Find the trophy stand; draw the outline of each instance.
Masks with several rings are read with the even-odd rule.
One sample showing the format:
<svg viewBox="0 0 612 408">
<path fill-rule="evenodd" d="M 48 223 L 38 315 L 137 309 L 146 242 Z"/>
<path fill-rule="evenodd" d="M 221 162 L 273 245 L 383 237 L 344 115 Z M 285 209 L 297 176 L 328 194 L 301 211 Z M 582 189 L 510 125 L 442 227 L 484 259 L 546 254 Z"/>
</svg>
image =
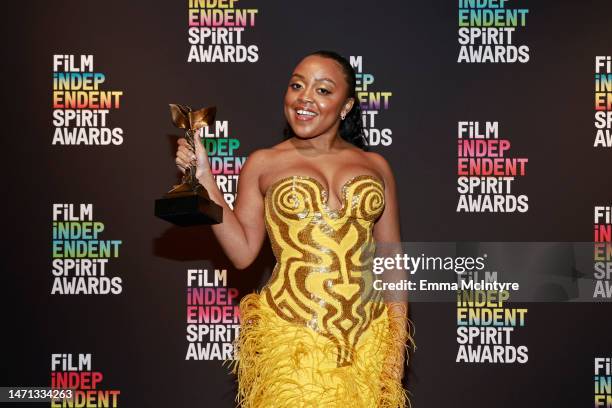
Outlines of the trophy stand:
<svg viewBox="0 0 612 408">
<path fill-rule="evenodd" d="M 180 226 L 187 226 L 205 224 L 209 225 L 222 223 L 223 208 L 211 200 L 207 191 L 199 182 L 196 177 L 196 164 L 191 164 L 185 171 L 181 183 L 175 186 L 161 198 L 155 201 L 155 216 Z M 195 152 L 194 135 L 197 130 L 213 123 L 216 112 L 216 107 L 206 108 L 194 111 L 187 105 L 170 104 L 173 125 L 186 130 L 183 136 L 187 141 L 193 152 Z"/>
</svg>

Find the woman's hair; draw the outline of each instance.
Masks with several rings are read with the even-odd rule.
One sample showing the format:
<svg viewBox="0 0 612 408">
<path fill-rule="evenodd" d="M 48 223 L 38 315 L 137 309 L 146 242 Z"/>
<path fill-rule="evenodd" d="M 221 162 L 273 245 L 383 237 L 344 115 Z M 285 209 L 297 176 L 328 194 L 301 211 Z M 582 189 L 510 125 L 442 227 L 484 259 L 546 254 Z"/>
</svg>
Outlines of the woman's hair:
<svg viewBox="0 0 612 408">
<path fill-rule="evenodd" d="M 339 133 L 342 138 L 348 142 L 364 150 L 369 150 L 367 145 L 362 123 L 362 114 L 356 94 L 356 75 L 354 69 L 346 58 L 333 51 L 319 50 L 305 56 L 304 58 L 314 55 L 332 59 L 338 63 L 341 67 L 348 86 L 348 98 L 353 98 L 354 102 L 352 108 L 347 114 L 344 120 L 341 121 L 339 128 Z M 284 132 L 284 139 L 288 139 L 296 135 L 288 122 L 286 122 Z"/>
</svg>

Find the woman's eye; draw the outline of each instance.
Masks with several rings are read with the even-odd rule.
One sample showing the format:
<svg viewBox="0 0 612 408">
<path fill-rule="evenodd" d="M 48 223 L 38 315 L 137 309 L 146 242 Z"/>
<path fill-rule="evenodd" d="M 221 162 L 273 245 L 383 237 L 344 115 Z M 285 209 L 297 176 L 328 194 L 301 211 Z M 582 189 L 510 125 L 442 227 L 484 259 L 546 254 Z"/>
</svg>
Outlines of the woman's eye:
<svg viewBox="0 0 612 408">
<path fill-rule="evenodd" d="M 332 93 L 328 90 L 324 88 L 321 88 L 319 89 L 322 94 L 329 94 Z"/>
<path fill-rule="evenodd" d="M 293 89 L 297 89 L 302 85 L 295 83 L 291 83 L 290 86 Z"/>
</svg>

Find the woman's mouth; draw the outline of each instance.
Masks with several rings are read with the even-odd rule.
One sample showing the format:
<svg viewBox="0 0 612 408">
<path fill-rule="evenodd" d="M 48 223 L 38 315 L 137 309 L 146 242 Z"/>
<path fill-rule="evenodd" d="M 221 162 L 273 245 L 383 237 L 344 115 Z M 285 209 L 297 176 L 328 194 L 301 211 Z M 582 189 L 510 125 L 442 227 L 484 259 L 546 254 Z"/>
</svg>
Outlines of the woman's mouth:
<svg viewBox="0 0 612 408">
<path fill-rule="evenodd" d="M 308 121 L 313 119 L 313 118 L 318 115 L 315 112 L 303 109 L 295 109 L 297 119 L 301 121 Z"/>
</svg>

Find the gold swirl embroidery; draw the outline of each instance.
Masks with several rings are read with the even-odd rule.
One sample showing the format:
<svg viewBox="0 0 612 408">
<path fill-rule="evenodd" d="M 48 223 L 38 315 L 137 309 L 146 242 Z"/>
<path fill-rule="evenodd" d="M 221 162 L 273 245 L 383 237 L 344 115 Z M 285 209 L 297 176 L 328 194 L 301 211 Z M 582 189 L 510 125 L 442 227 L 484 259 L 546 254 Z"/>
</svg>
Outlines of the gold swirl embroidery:
<svg viewBox="0 0 612 408">
<path fill-rule="evenodd" d="M 283 178 L 272 184 L 266 193 L 265 202 L 265 215 L 266 227 L 277 262 L 270 279 L 262 291 L 267 302 L 277 315 L 290 322 L 310 327 L 329 339 L 336 345 L 338 351 L 337 366 L 349 365 L 352 360 L 352 352 L 360 337 L 374 320 L 383 313 L 384 307 L 373 290 L 369 280 L 372 263 L 374 242 L 372 234 L 373 225 L 384 209 L 384 186 L 378 178 L 368 175 L 361 175 L 349 179 L 342 188 L 341 208 L 331 209 L 327 206 L 328 193 L 316 179 L 306 176 L 294 176 Z"/>
</svg>

